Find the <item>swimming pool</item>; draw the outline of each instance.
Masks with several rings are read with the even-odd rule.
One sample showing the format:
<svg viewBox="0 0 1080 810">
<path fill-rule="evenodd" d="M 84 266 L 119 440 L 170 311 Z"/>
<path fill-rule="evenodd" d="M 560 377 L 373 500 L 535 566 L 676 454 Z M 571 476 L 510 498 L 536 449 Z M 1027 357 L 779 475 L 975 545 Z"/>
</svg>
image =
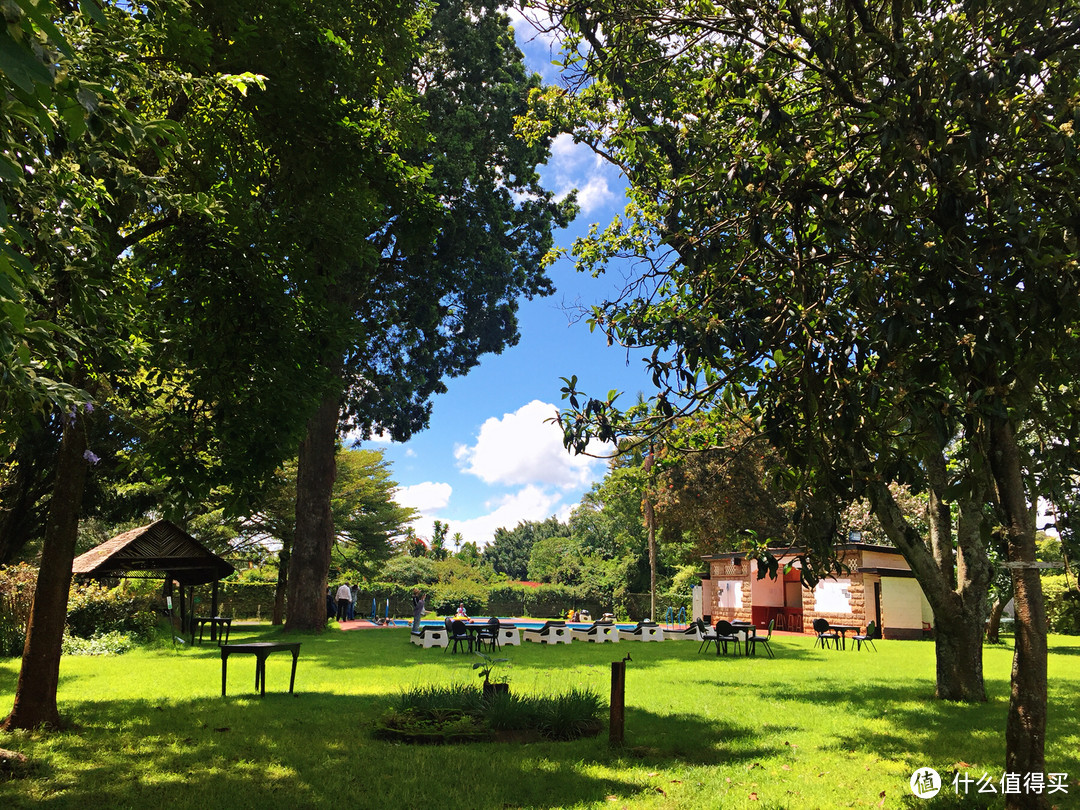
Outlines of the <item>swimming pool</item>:
<svg viewBox="0 0 1080 810">
<path fill-rule="evenodd" d="M 546 625 L 546 621 L 525 620 L 499 617 L 499 622 L 504 625 L 511 625 L 520 629 L 539 629 Z M 567 627 L 574 630 L 586 630 L 592 627 L 592 623 L 574 622 L 566 622 Z M 616 627 L 621 631 L 630 631 L 637 627 L 637 623 L 616 623 Z M 430 626 L 435 627 L 444 625 L 444 620 L 429 620 L 421 620 L 421 626 Z M 468 621 L 476 623 L 487 622 L 489 617 L 470 617 Z"/>
</svg>

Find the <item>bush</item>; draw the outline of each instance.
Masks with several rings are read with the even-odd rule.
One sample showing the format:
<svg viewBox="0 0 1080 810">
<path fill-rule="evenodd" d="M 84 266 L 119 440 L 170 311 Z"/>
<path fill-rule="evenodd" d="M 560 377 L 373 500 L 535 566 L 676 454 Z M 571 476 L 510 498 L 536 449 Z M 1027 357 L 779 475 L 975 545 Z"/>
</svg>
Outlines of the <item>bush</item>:
<svg viewBox="0 0 1080 810">
<path fill-rule="evenodd" d="M 456 580 L 450 582 L 437 584 L 432 587 L 426 604 L 427 609 L 442 615 L 453 615 L 456 611 L 459 604 L 464 604 L 467 613 L 474 615 L 483 615 L 488 613 L 490 588 L 486 585 L 466 580 Z"/>
<path fill-rule="evenodd" d="M 1044 594 L 1049 632 L 1075 635 L 1080 634 L 1080 595 L 1073 584 L 1074 581 L 1065 574 L 1044 576 L 1042 582 Z"/>
<path fill-rule="evenodd" d="M 130 635 L 114 631 L 94 635 L 90 638 L 79 638 L 65 633 L 62 644 L 62 655 L 120 655 L 135 647 L 135 642 Z"/>
<path fill-rule="evenodd" d="M 157 617 L 153 607 L 156 597 L 129 593 L 122 587 L 108 588 L 95 582 L 85 585 L 74 585 L 69 596 L 67 626 L 70 635 L 83 639 L 88 639 L 114 632 L 128 634 L 143 638 L 151 637 L 157 625 Z"/>
<path fill-rule="evenodd" d="M 0 657 L 14 657 L 22 654 L 36 582 L 37 569 L 25 563 L 0 568 Z"/>
<path fill-rule="evenodd" d="M 277 582 L 257 581 L 232 581 L 221 582 L 219 594 L 218 614 L 225 617 L 236 618 L 268 618 L 272 616 Z"/>
<path fill-rule="evenodd" d="M 598 733 L 602 727 L 602 716 L 606 708 L 603 698 L 591 690 L 574 689 L 552 696 L 521 696 L 501 692 L 487 699 L 473 686 L 426 686 L 403 692 L 400 697 L 397 710 L 384 715 L 376 724 L 374 734 L 379 738 L 418 743 L 446 743 L 476 741 L 491 738 L 484 728 L 496 731 L 533 731 L 553 740 L 570 740 Z"/>
</svg>

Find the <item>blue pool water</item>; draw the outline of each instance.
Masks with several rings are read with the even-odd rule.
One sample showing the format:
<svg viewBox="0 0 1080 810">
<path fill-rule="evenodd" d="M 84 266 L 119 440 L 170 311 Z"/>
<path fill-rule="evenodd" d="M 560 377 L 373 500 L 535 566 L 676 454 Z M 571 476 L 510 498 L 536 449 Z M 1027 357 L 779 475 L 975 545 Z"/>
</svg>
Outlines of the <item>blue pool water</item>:
<svg viewBox="0 0 1080 810">
<path fill-rule="evenodd" d="M 512 625 L 520 629 L 541 629 L 546 622 L 542 621 L 528 621 L 500 618 L 500 622 L 507 625 Z M 579 623 L 567 622 L 566 626 L 571 629 L 586 630 L 591 627 L 593 623 Z M 444 620 L 421 620 L 421 626 L 444 626 Z M 616 623 L 617 629 L 629 631 L 636 628 L 637 623 Z M 486 622 L 489 617 L 470 617 L 469 622 Z"/>
</svg>

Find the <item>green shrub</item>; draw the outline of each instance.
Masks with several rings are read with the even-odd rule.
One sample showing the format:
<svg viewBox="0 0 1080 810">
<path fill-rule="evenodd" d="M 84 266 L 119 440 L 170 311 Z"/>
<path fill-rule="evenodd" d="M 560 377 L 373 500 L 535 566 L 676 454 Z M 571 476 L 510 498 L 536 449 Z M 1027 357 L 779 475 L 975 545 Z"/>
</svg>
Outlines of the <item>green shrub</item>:
<svg viewBox="0 0 1080 810">
<path fill-rule="evenodd" d="M 85 585 L 74 585 L 69 596 L 67 626 L 68 632 L 75 637 L 86 639 L 112 632 L 126 633 L 142 638 L 149 638 L 157 626 L 157 616 L 154 610 L 155 597 L 130 593 L 122 587 L 108 588 L 95 582 Z"/>
<path fill-rule="evenodd" d="M 488 613 L 489 597 L 490 589 L 486 585 L 466 580 L 455 580 L 447 583 L 439 583 L 431 587 L 426 607 L 440 615 L 453 615 L 456 611 L 459 604 L 464 604 L 466 611 L 471 615 L 484 615 Z"/>
<path fill-rule="evenodd" d="M 401 693 L 396 710 L 384 715 L 375 725 L 375 735 L 380 738 L 423 743 L 467 742 L 485 738 L 482 728 L 498 731 L 533 731 L 553 740 L 569 740 L 596 733 L 600 730 L 606 705 L 600 695 L 589 690 L 576 689 L 550 696 L 522 696 L 512 693 L 499 693 L 485 699 L 481 691 L 474 687 L 455 685 L 451 686 L 422 686 Z"/>
<path fill-rule="evenodd" d="M 0 657 L 12 657 L 21 655 L 24 646 L 26 633 L 36 582 L 37 569 L 25 563 L 0 568 Z"/>
<path fill-rule="evenodd" d="M 1064 574 L 1044 576 L 1042 580 L 1049 632 L 1075 635 L 1080 634 L 1080 595 L 1077 591 L 1073 580 Z"/>
<path fill-rule="evenodd" d="M 134 648 L 135 642 L 130 635 L 116 631 L 105 632 L 88 638 L 81 638 L 65 633 L 62 644 L 62 655 L 120 655 Z"/>
<path fill-rule="evenodd" d="M 218 615 L 233 618 L 268 618 L 272 617 L 276 588 L 276 582 L 249 580 L 237 581 L 232 580 L 220 583 Z M 207 610 L 205 615 L 209 615 L 209 604 L 204 600 Z"/>
</svg>

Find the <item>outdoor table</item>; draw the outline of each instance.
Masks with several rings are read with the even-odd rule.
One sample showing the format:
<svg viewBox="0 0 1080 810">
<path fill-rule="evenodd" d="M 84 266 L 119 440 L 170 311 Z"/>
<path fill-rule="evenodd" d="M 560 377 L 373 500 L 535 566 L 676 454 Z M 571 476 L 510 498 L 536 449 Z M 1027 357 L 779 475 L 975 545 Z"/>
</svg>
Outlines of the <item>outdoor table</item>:
<svg viewBox="0 0 1080 810">
<path fill-rule="evenodd" d="M 219 646 L 228 642 L 232 619 L 223 617 L 203 617 L 192 619 L 192 644 L 195 644 L 195 631 L 197 626 L 199 633 L 198 643 L 202 644 L 205 625 L 210 624 L 212 628 L 217 630 L 217 637 Z M 212 631 L 211 636 L 215 634 Z"/>
<path fill-rule="evenodd" d="M 840 634 L 842 649 L 846 649 L 846 632 L 850 631 L 856 634 L 861 628 L 857 626 L 839 625 L 831 624 L 828 626 Z"/>
<path fill-rule="evenodd" d="M 742 621 L 732 621 L 730 623 L 735 630 L 741 632 L 745 633 L 745 638 L 743 642 L 744 652 L 744 656 L 750 655 L 751 646 L 745 640 L 752 636 L 756 636 L 756 626 L 752 622 Z"/>
<path fill-rule="evenodd" d="M 288 651 L 292 653 L 292 666 L 290 680 L 289 692 L 293 693 L 295 675 L 300 643 L 251 642 L 242 644 L 226 644 L 221 646 L 222 676 L 222 697 L 226 696 L 227 664 L 227 657 L 233 653 L 248 653 L 256 656 L 255 688 L 265 695 L 265 660 L 271 653 L 279 651 Z"/>
</svg>

